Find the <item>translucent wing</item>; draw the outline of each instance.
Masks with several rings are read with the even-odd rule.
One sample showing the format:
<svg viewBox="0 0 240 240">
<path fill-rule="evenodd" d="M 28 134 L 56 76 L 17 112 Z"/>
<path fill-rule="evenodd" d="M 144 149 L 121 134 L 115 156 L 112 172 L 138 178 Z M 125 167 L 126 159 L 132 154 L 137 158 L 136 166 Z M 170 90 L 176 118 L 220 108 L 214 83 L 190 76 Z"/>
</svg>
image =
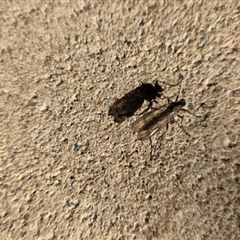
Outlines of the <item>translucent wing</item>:
<svg viewBox="0 0 240 240">
<path fill-rule="evenodd" d="M 164 109 L 168 105 L 164 105 L 159 108 L 155 109 L 153 109 L 147 112 L 140 117 L 132 123 L 132 129 L 134 133 L 137 132 L 138 132 L 145 127 L 145 125 L 149 122 L 154 118 L 158 116 Z"/>
<path fill-rule="evenodd" d="M 137 132 L 137 138 L 140 140 L 145 140 L 152 136 L 157 132 L 161 130 L 163 127 L 167 126 L 168 123 L 171 122 L 172 118 L 171 113 L 164 115 L 160 118 L 156 118 L 155 124 L 152 124 L 148 127 L 142 129 Z"/>
<path fill-rule="evenodd" d="M 172 115 L 172 111 L 169 111 L 169 109 L 163 106 L 162 108 L 152 110 L 148 112 L 138 119 L 132 124 L 133 132 L 137 132 L 137 138 L 140 140 L 144 140 L 153 135 L 158 131 L 160 130 L 170 122 L 172 118 L 171 113 Z"/>
</svg>

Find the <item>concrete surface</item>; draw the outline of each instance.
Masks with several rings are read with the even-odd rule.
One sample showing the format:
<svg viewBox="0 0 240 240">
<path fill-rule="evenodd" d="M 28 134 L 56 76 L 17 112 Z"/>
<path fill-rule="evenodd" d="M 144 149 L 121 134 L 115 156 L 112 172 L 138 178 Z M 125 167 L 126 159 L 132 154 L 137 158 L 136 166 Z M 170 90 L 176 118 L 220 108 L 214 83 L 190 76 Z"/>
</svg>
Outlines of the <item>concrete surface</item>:
<svg viewBox="0 0 240 240">
<path fill-rule="evenodd" d="M 159 1 L 6 1 L 0 2 L 0 53 L 0 184 L 1 188 L 0 195 L 1 212 L 0 219 L 0 239 L 105 239 L 216 240 L 238 240 L 240 235 L 240 154 L 239 147 L 240 125 L 240 55 L 239 51 L 240 31 L 240 2 L 232 0 L 226 1 L 193 1 L 189 0 Z M 119 126 L 107 114 L 109 106 L 117 99 L 143 82 L 152 82 L 156 79 L 170 83 L 175 83 L 180 72 L 184 77 L 179 97 L 187 100 L 186 109 L 202 117 L 198 119 L 184 112 L 183 126 L 192 136 L 187 136 L 176 124 L 172 124 L 161 142 L 159 133 L 153 137 L 154 159 L 149 161 L 150 141 L 139 142 L 131 130 L 131 124 L 138 116 L 132 117 Z M 174 100 L 179 88 L 170 88 L 163 84 L 167 96 Z M 166 100 L 158 100 L 159 105 L 165 104 Z"/>
</svg>

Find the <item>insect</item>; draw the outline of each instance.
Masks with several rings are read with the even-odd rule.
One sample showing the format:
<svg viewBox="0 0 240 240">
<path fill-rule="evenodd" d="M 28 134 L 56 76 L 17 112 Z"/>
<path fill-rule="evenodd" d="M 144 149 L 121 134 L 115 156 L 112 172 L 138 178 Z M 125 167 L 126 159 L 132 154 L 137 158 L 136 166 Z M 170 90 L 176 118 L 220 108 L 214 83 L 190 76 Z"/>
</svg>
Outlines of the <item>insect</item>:
<svg viewBox="0 0 240 240">
<path fill-rule="evenodd" d="M 152 158 L 152 144 L 151 137 L 159 131 L 166 127 L 166 130 L 162 133 L 161 137 L 165 134 L 168 128 L 168 125 L 173 123 L 175 122 L 174 118 L 177 116 L 181 118 L 181 122 L 179 126 L 186 134 L 190 136 L 190 134 L 186 132 L 186 131 L 183 126 L 182 123 L 184 117 L 180 115 L 179 114 L 180 111 L 188 112 L 190 114 L 196 117 L 200 117 L 194 114 L 193 114 L 186 109 L 182 108 L 186 105 L 186 103 L 185 99 L 182 99 L 178 100 L 178 96 L 177 96 L 174 102 L 167 103 L 169 104 L 156 109 L 153 109 L 143 115 L 134 122 L 133 121 L 132 128 L 134 133 L 137 133 L 137 137 L 139 140 L 143 140 L 150 139 L 151 149 L 151 153 L 150 158 Z"/>
<path fill-rule="evenodd" d="M 156 98 L 162 96 L 163 88 L 157 83 L 159 82 L 155 80 L 154 85 L 149 83 L 143 83 L 138 87 L 134 89 L 126 94 L 121 98 L 115 101 L 109 108 L 108 115 L 113 116 L 115 122 L 119 123 L 123 122 L 126 118 L 129 118 L 134 115 L 135 112 L 141 107 L 145 100 L 149 102 L 147 109 L 142 112 L 146 112 L 148 110 L 152 107 L 153 102 L 156 102 Z M 173 85 L 165 83 L 168 85 L 172 86 L 176 86 L 180 83 Z M 182 74 L 181 76 L 178 78 L 182 78 Z"/>
</svg>

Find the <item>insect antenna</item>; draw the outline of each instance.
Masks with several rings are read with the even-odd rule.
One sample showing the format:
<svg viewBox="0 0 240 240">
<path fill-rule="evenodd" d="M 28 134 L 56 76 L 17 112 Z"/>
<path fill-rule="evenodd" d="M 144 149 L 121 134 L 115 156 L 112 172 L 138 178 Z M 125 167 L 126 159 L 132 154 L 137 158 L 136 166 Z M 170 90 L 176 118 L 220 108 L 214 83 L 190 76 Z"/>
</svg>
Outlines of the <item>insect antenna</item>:
<svg viewBox="0 0 240 240">
<path fill-rule="evenodd" d="M 181 74 L 179 74 L 178 83 L 173 85 L 171 84 L 169 84 L 165 82 L 161 82 L 163 83 L 165 83 L 167 85 L 171 86 L 172 87 L 176 86 L 182 83 L 183 77 L 183 75 Z M 163 98 L 167 98 L 168 99 L 168 103 L 172 102 L 170 100 L 170 98 L 174 96 L 169 97 L 165 96 L 163 93 L 161 94 Z M 179 93 L 180 95 L 181 86 L 181 84 L 178 92 L 177 97 L 175 101 L 175 103 L 178 99 Z M 158 81 L 160 82 L 162 81 Z"/>
<path fill-rule="evenodd" d="M 164 81 L 162 81 L 158 80 L 158 82 L 161 82 L 159 83 L 165 84 L 171 87 L 173 87 L 178 86 L 183 79 L 183 75 L 181 74 L 179 74 L 178 78 L 178 82 L 175 84 L 170 84 Z M 157 80 L 155 80 L 154 82 L 155 83 Z"/>
</svg>

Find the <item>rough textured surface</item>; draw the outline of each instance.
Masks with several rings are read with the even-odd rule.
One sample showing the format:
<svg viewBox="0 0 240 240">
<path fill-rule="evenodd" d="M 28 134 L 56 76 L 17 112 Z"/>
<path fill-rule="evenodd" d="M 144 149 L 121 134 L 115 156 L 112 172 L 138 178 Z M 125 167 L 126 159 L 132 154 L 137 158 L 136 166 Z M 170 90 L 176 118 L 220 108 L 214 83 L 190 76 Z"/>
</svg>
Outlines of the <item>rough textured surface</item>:
<svg viewBox="0 0 240 240">
<path fill-rule="evenodd" d="M 1 206 L 0 221 L 0 239 L 155 239 L 167 240 L 190 239 L 240 239 L 240 153 L 239 149 L 240 127 L 240 55 L 239 51 L 240 31 L 240 1 L 194 1 L 186 0 L 164 1 L 66 1 L 54 2 L 35 0 L 31 1 L 1 1 L 0 32 L 0 158 L 0 202 Z M 198 119 L 186 113 L 183 122 L 185 128 L 192 136 L 188 136 L 175 124 L 171 125 L 160 145 L 158 133 L 153 139 L 155 148 L 154 159 L 149 161 L 149 142 L 138 142 L 131 130 L 131 123 L 136 117 L 131 118 L 118 127 L 107 114 L 109 105 L 142 82 L 151 82 L 156 78 L 173 84 L 179 72 L 184 76 L 180 97 L 186 98 L 188 110 L 203 117 Z M 178 88 L 171 89 L 163 85 L 168 96 L 176 96 Z"/>
</svg>

